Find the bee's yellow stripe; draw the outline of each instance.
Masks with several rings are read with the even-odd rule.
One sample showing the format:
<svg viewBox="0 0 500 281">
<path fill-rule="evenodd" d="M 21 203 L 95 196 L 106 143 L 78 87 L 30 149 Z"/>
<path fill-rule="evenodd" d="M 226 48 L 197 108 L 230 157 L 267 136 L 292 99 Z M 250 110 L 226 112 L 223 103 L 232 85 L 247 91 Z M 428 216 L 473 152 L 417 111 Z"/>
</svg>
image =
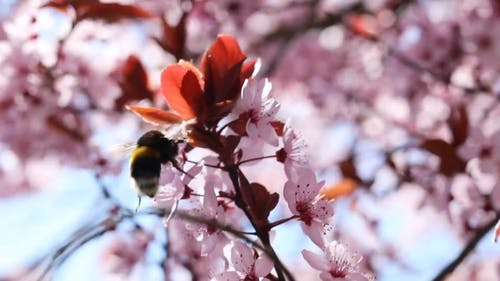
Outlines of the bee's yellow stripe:
<svg viewBox="0 0 500 281">
<path fill-rule="evenodd" d="M 132 162 L 139 157 L 143 157 L 147 156 L 154 157 L 160 157 L 160 152 L 156 150 L 146 146 L 140 146 L 142 147 L 138 147 L 132 154 L 130 160 L 131 158 L 131 162 Z"/>
</svg>

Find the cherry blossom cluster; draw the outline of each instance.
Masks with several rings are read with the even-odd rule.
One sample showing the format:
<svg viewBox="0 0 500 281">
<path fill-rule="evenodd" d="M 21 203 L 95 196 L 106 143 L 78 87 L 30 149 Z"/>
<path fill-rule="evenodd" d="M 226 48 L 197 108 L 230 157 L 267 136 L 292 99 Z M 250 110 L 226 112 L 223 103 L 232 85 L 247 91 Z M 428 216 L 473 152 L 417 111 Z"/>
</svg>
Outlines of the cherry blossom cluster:
<svg viewBox="0 0 500 281">
<path fill-rule="evenodd" d="M 99 176 L 117 170 L 102 150 L 103 138 L 119 136 L 118 129 L 129 134 L 110 142 L 129 142 L 149 126 L 124 110 L 126 106 L 157 127 L 180 126 L 187 132 L 178 162 L 191 178 L 165 166 L 154 206 L 173 211 L 164 217 L 169 237 L 189 237 L 198 243 L 171 243 L 167 267 L 181 266 L 205 278 L 254 278 L 279 274 L 280 267 L 271 250 L 273 226 L 297 219 L 305 233 L 323 252 L 319 255 L 304 251 L 303 256 L 312 267 L 322 271 L 321 278 L 357 278 L 361 266 L 383 273 L 382 257 L 412 276 L 417 270 L 407 266 L 406 256 L 397 254 L 408 244 L 419 248 L 420 224 L 428 231 L 443 225 L 465 245 L 457 257 L 450 253 L 450 267 L 444 267 L 435 280 L 443 280 L 460 265 L 457 275 L 466 279 L 500 262 L 497 258 L 474 256 L 478 259 L 461 261 L 497 223 L 494 240 L 500 235 L 500 153 L 499 98 L 500 3 L 495 0 L 416 0 L 223 1 L 170 0 L 164 1 L 26 0 L 0 6 L 0 117 L 3 122 L 0 138 L 0 181 L 4 183 L 0 197 L 49 187 L 63 166 L 87 167 Z M 322 234 L 330 227 L 333 210 L 330 198 L 337 198 L 362 231 L 339 225 L 336 235 L 362 254 L 363 261 L 347 251 L 348 247 Z M 385 210 L 394 201 L 400 209 L 411 210 L 413 229 L 398 230 L 401 238 L 387 241 L 382 226 L 391 214 Z M 249 56 L 261 57 L 260 75 L 268 79 L 257 78 L 257 62 L 246 61 L 239 48 L 219 48 L 220 38 L 197 65 L 193 64 L 220 34 L 233 34 Z M 256 232 L 252 241 L 234 239 L 235 232 Z M 283 215 L 276 222 L 269 222 L 270 211 Z M 127 266 L 141 260 L 137 254 Z M 484 278 L 498 279 L 498 272 Z M 198 222 L 181 217 L 201 218 Z M 262 243 L 258 249 L 251 241 Z M 339 137 L 339 131 L 350 133 Z M 293 123 L 280 122 L 291 118 Z M 426 220 L 428 213 L 435 219 Z"/>
<path fill-rule="evenodd" d="M 150 107 L 130 106 L 131 110 L 148 122 L 160 126 L 185 126 L 186 144 L 182 151 L 185 174 L 166 168 L 160 180 L 162 184 L 154 199 L 156 208 L 170 210 L 164 220 L 169 239 L 174 239 L 166 260 L 172 269 L 174 264 L 191 270 L 192 275 L 201 280 L 258 280 L 262 278 L 284 280 L 292 278 L 272 247 L 271 231 L 274 227 L 295 219 L 300 221 L 304 232 L 324 251 L 328 261 L 320 267 L 317 263 L 313 253 L 304 253 L 311 265 L 322 271 L 321 279 L 346 278 L 353 280 L 350 276 L 356 274 L 364 278 L 355 280 L 369 280 L 358 267 L 359 260 L 352 259 L 346 248 L 325 234 L 331 227 L 333 208 L 330 198 L 321 192 L 325 182 L 318 182 L 315 173 L 307 164 L 305 143 L 293 130 L 290 125 L 280 122 L 276 115 L 279 110 L 279 104 L 271 95 L 271 84 L 268 80 L 255 77 L 259 64 L 254 61 L 245 62 L 246 57 L 233 37 L 221 34 L 201 59 L 199 67 L 182 60 L 176 64 L 168 66 L 162 72 L 162 92 L 169 106 L 169 111 Z M 244 172 L 244 166 L 252 164 L 258 167 L 261 161 L 272 161 L 283 164 L 282 174 L 287 179 L 282 188 L 271 189 L 261 183 L 252 181 Z M 282 193 L 292 215 L 273 222 L 268 221 L 270 212 L 283 202 L 276 190 Z M 259 240 L 235 239 L 230 234 L 243 233 L 250 225 Z M 175 213 L 184 213 L 195 220 L 185 219 Z M 268 170 L 269 173 L 280 174 L 279 170 Z M 338 247 L 329 247 L 330 243 L 337 243 Z M 231 255 L 225 254 L 225 249 L 230 249 Z M 270 272 L 274 268 L 276 275 Z"/>
</svg>

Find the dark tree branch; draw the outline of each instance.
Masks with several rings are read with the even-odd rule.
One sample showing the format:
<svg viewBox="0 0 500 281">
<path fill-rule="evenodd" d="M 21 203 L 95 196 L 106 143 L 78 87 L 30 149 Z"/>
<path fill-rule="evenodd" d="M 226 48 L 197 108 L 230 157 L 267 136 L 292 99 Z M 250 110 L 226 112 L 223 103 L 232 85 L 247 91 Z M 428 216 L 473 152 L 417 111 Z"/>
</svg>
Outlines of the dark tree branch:
<svg viewBox="0 0 500 281">
<path fill-rule="evenodd" d="M 372 35 L 374 36 L 359 35 L 368 40 L 375 42 L 380 43 L 386 47 L 388 51 L 388 55 L 392 56 L 405 66 L 419 73 L 426 73 L 430 75 L 435 81 L 439 81 L 464 91 L 464 93 L 469 95 L 481 93 L 490 93 L 491 89 L 484 85 L 480 85 L 477 87 L 469 87 L 455 84 L 445 75 L 443 75 L 426 66 L 422 65 L 418 62 L 413 60 L 405 55 L 385 41 L 379 37 Z M 496 96 L 498 100 L 500 96 Z"/>
<path fill-rule="evenodd" d="M 114 230 L 118 224 L 119 224 L 128 216 L 121 215 L 109 217 L 101 221 L 97 224 L 92 226 L 85 226 L 76 232 L 69 241 L 56 250 L 54 254 L 50 256 L 50 260 L 48 264 L 37 279 L 39 281 L 44 280 L 48 273 L 53 269 L 57 267 L 70 257 L 73 253 L 89 242 L 101 236 L 109 231 Z"/>
<path fill-rule="evenodd" d="M 496 217 L 490 221 L 483 227 L 478 229 L 474 235 L 465 246 L 457 257 L 454 259 L 435 276 L 431 281 L 442 281 L 457 268 L 474 249 L 477 245 L 484 237 L 495 225 L 500 218 L 500 213 L 497 213 Z"/>
<path fill-rule="evenodd" d="M 333 13 L 323 18 L 319 19 L 312 17 L 302 25 L 290 27 L 281 27 L 263 37 L 261 41 L 257 42 L 253 47 L 258 47 L 267 43 L 281 40 L 281 46 L 274 57 L 270 61 L 268 66 L 264 73 L 265 76 L 271 76 L 275 70 L 280 61 L 286 53 L 287 48 L 293 39 L 311 29 L 322 29 L 337 24 L 343 24 L 350 30 L 350 26 L 345 22 L 348 16 L 354 14 L 373 14 L 365 6 L 362 2 L 358 2 L 345 8 L 336 13 Z M 354 34 L 369 40 L 380 43 L 387 47 L 389 55 L 393 57 L 406 66 L 418 72 L 429 74 L 433 79 L 462 90 L 469 95 L 481 93 L 491 93 L 491 89 L 483 84 L 476 87 L 469 87 L 455 84 L 446 76 L 439 73 L 428 67 L 426 67 L 404 55 L 392 46 L 377 36 L 371 36 L 361 35 L 354 33 Z M 398 3 L 392 8 L 399 14 L 416 1 L 412 0 L 405 0 Z M 500 96 L 496 95 L 497 100 Z"/>
<path fill-rule="evenodd" d="M 76 251 L 89 242 L 99 237 L 108 232 L 114 231 L 118 225 L 122 223 L 124 220 L 133 219 L 139 216 L 148 215 L 152 215 L 160 217 L 164 217 L 169 215 L 172 210 L 167 210 L 153 209 L 136 212 L 121 205 L 116 205 L 117 212 L 113 212 L 106 218 L 93 225 L 87 225 L 78 230 L 71 238 L 54 252 L 49 258 L 48 264 L 44 268 L 42 272 L 38 277 L 37 280 L 41 281 L 45 279 L 50 272 L 56 268 L 72 255 Z M 276 254 L 270 245 L 262 245 L 247 237 L 245 232 L 235 229 L 229 225 L 225 225 L 211 219 L 194 216 L 186 212 L 177 210 L 175 213 L 175 218 L 202 224 L 208 226 L 215 227 L 240 239 L 248 243 L 254 247 L 261 250 L 275 262 L 280 270 L 282 270 L 289 280 L 295 280 L 289 271 L 278 258 Z M 164 248 L 168 249 L 169 244 L 167 243 Z"/>
<path fill-rule="evenodd" d="M 247 180 L 236 165 L 227 166 L 227 170 L 234 187 L 236 195 L 235 198 L 235 203 L 245 214 L 256 231 L 257 235 L 263 244 L 265 253 L 273 260 L 275 264 L 275 268 L 278 276 L 278 281 L 285 281 L 285 274 L 289 281 L 293 281 L 295 280 L 293 276 L 284 265 L 279 258 L 273 248 L 271 244 L 268 229 L 264 229 L 258 225 L 255 221 L 249 206 L 244 199 L 245 197 L 242 192 L 249 192 L 242 189 L 241 184 L 240 185 L 241 180 Z"/>
<path fill-rule="evenodd" d="M 363 4 L 358 2 L 341 10 L 337 13 L 333 13 L 323 18 L 317 19 L 312 17 L 302 25 L 298 26 L 286 27 L 282 27 L 268 34 L 261 39 L 260 44 L 272 41 L 281 40 L 288 38 L 292 38 L 299 34 L 312 29 L 319 29 L 343 22 L 344 18 L 349 14 L 354 13 L 367 12 Z"/>
<path fill-rule="evenodd" d="M 263 77 L 270 77 L 277 67 L 279 63 L 285 55 L 288 48 L 295 37 L 304 32 L 310 29 L 315 27 L 315 25 L 322 24 L 322 21 L 315 21 L 315 11 L 319 2 L 318 0 L 315 0 L 308 4 L 310 7 L 310 14 L 307 20 L 304 25 L 292 28 L 284 27 L 286 28 L 280 28 L 269 34 L 264 37 L 256 46 L 266 43 L 278 40 L 281 40 L 280 46 L 276 52 L 274 57 L 270 60 L 268 65 L 266 69 L 263 73 Z M 335 21 L 343 17 L 338 16 L 334 19 L 330 19 L 331 21 Z"/>
</svg>

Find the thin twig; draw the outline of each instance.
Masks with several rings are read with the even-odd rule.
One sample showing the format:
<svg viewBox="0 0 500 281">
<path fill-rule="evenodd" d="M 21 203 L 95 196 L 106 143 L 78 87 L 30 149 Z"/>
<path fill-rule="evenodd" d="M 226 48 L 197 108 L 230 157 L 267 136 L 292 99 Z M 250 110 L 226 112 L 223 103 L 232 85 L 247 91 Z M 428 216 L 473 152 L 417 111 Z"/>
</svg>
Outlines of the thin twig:
<svg viewBox="0 0 500 281">
<path fill-rule="evenodd" d="M 500 213 L 498 213 L 495 218 L 490 221 L 483 227 L 478 229 L 474 236 L 469 241 L 462 250 L 458 256 L 454 259 L 435 276 L 431 281 L 442 281 L 457 268 L 474 249 L 477 245 L 483 238 L 495 225 L 500 218 Z"/>
<path fill-rule="evenodd" d="M 276 226 L 280 225 L 289 221 L 297 218 L 299 216 L 295 215 L 292 215 L 294 216 L 291 216 L 287 218 L 281 219 L 271 223 L 269 223 L 269 227 L 272 228 L 276 227 Z"/>
<path fill-rule="evenodd" d="M 43 280 L 50 271 L 57 266 L 62 263 L 70 257 L 76 250 L 80 248 L 87 243 L 111 230 L 115 229 L 116 226 L 123 221 L 126 216 L 124 215 L 119 215 L 112 217 L 108 217 L 92 227 L 88 227 L 86 226 L 81 229 L 86 229 L 86 231 L 77 231 L 69 241 L 63 245 L 52 255 L 48 264 L 37 279 L 39 281 Z"/>
<path fill-rule="evenodd" d="M 278 29 L 277 31 L 266 36 L 259 42 L 261 43 L 265 42 L 272 41 L 271 38 L 276 38 L 281 40 L 280 46 L 273 57 L 271 58 L 265 71 L 263 71 L 263 76 L 268 77 L 272 76 L 277 67 L 279 63 L 283 58 L 295 37 L 302 32 L 310 28 L 307 24 L 311 24 L 315 22 L 315 11 L 319 1 L 315 0 L 308 4 L 310 7 L 311 12 L 307 20 L 305 25 L 294 29 Z"/>
<path fill-rule="evenodd" d="M 275 153 L 274 155 L 263 156 L 252 158 L 246 159 L 241 161 L 237 163 L 237 165 L 241 165 L 249 162 L 261 160 L 266 159 L 272 158 L 276 158 L 276 157 Z"/>
</svg>

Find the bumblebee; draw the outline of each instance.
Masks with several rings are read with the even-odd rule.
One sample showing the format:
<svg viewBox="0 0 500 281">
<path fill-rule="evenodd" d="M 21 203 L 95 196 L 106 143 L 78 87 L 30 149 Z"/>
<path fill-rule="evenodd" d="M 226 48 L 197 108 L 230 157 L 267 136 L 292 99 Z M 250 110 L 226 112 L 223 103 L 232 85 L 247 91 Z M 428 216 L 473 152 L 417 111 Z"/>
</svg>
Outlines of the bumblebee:
<svg viewBox="0 0 500 281">
<path fill-rule="evenodd" d="M 154 197 L 158 189 L 160 173 L 162 164 L 171 163 L 173 167 L 182 172 L 186 173 L 180 169 L 176 158 L 178 154 L 178 144 L 182 141 L 170 139 L 163 133 L 157 130 L 152 130 L 145 133 L 138 139 L 136 148 L 133 152 L 130 159 L 130 169 L 131 177 L 138 193 L 139 201 L 139 207 L 142 194 L 150 197 Z"/>
</svg>

